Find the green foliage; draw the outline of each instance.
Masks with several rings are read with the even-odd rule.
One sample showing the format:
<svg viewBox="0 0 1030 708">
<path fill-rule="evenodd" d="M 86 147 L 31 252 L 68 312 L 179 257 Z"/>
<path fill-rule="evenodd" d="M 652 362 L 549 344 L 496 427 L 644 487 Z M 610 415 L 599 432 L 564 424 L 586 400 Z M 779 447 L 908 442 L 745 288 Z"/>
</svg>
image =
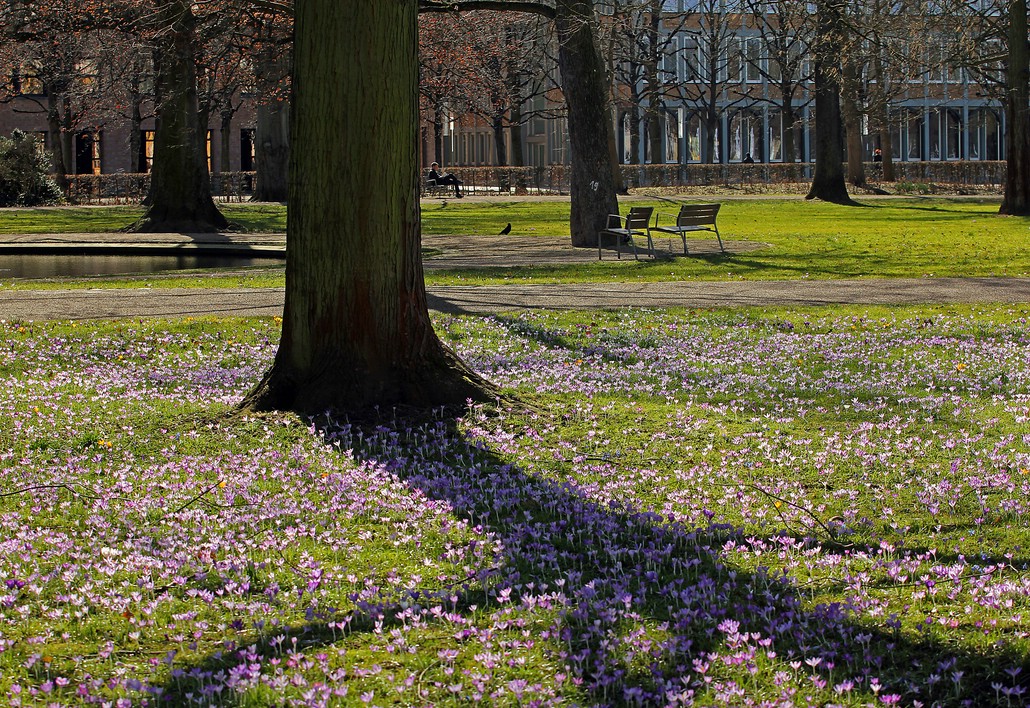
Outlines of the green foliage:
<svg viewBox="0 0 1030 708">
<path fill-rule="evenodd" d="M 19 130 L 14 130 L 10 137 L 0 137 L 0 206 L 33 206 L 58 203 L 62 198 L 61 191 L 50 175 L 51 166 L 48 156 L 40 149 L 36 140 L 31 136 Z"/>
</svg>

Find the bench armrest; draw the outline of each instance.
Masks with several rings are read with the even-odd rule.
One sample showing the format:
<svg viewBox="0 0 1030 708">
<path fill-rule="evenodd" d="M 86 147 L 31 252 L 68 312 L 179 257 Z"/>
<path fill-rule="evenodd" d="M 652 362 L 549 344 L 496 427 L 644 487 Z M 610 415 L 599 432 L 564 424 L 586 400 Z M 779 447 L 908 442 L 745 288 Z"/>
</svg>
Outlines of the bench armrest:
<svg viewBox="0 0 1030 708">
<path fill-rule="evenodd" d="M 623 223 L 623 217 L 617 214 L 608 214 L 607 217 L 606 228 L 621 227 Z"/>
</svg>

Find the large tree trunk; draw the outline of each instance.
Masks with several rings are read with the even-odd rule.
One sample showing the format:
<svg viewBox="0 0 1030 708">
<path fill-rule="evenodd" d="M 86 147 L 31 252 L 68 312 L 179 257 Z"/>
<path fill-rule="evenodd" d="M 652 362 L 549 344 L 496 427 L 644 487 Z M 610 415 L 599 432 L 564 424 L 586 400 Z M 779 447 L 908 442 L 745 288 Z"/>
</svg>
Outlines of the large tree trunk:
<svg viewBox="0 0 1030 708">
<path fill-rule="evenodd" d="M 428 313 L 420 249 L 418 143 L 417 0 L 342 2 L 338 0 L 296 0 L 295 9 L 294 71 L 285 303 L 282 338 L 273 366 L 243 405 L 245 409 L 287 409 L 311 414 L 333 409 L 357 413 L 389 412 L 394 406 L 412 406 L 422 409 L 494 399 L 496 391 L 469 369 L 435 336 Z M 361 42 L 339 41 L 361 27 Z"/>
<path fill-rule="evenodd" d="M 188 0 L 163 0 L 154 14 L 161 29 L 158 34 L 159 44 L 154 54 L 157 127 L 155 136 L 154 159 L 149 193 L 146 200 L 147 210 L 133 230 L 151 232 L 209 232 L 227 228 L 228 222 L 215 205 L 211 194 L 210 179 L 204 154 L 206 129 L 200 122 L 194 52 L 196 47 L 195 20 Z"/>
<path fill-rule="evenodd" d="M 255 137 L 256 185 L 251 201 L 270 202 L 285 202 L 287 198 L 288 169 L 290 153 L 289 126 L 290 109 L 288 102 L 277 100 L 258 105 Z"/>
<path fill-rule="evenodd" d="M 1025 216 L 1030 214 L 1030 121 L 1027 114 L 1030 109 L 1030 60 L 1028 56 L 1027 0 L 1012 0 L 1009 6 L 1007 92 L 1006 113 L 1006 156 L 1007 166 L 1005 188 L 1000 213 Z"/>
<path fill-rule="evenodd" d="M 608 216 L 618 212 L 614 166 L 611 162 L 610 141 L 612 126 L 605 82 L 604 65 L 595 41 L 593 5 L 587 0 L 558 0 L 556 7 L 556 23 L 559 46 L 559 61 L 563 90 L 567 102 L 571 160 L 571 210 L 570 219 L 572 245 L 580 247 L 597 247 L 598 231 L 605 228 Z"/>
<path fill-rule="evenodd" d="M 839 40 L 842 22 L 837 0 L 821 0 L 817 5 L 818 16 L 814 71 L 815 109 L 816 113 L 815 136 L 815 166 L 812 185 L 806 199 L 816 198 L 835 203 L 850 205 L 854 204 L 847 192 L 842 161 L 843 143 L 839 85 L 833 77 L 832 66 L 839 54 Z"/>
</svg>

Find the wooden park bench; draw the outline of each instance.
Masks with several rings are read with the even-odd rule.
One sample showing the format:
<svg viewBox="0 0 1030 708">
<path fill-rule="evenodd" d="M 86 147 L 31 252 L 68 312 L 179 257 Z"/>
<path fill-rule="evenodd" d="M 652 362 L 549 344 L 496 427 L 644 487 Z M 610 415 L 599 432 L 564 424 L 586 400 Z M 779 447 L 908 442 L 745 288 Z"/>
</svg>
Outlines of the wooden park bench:
<svg viewBox="0 0 1030 708">
<path fill-rule="evenodd" d="M 621 260 L 621 249 L 623 245 L 630 245 L 635 259 L 639 260 L 633 236 L 638 235 L 645 236 L 650 244 L 651 240 L 649 231 L 651 214 L 655 210 L 651 207 L 633 207 L 625 218 L 615 214 L 608 215 L 606 228 L 598 232 L 598 258 L 602 260 L 602 249 L 605 238 L 614 239 L 615 251 L 619 260 Z"/>
<path fill-rule="evenodd" d="M 718 240 L 720 251 L 726 252 L 716 223 L 716 219 L 721 205 L 717 203 L 709 204 L 685 204 L 681 206 L 674 225 L 659 225 L 657 214 L 654 226 L 648 229 L 647 236 L 652 255 L 655 253 L 651 232 L 655 231 L 672 234 L 679 235 L 683 242 L 683 254 L 688 255 L 687 234 L 700 231 L 714 232 Z"/>
</svg>

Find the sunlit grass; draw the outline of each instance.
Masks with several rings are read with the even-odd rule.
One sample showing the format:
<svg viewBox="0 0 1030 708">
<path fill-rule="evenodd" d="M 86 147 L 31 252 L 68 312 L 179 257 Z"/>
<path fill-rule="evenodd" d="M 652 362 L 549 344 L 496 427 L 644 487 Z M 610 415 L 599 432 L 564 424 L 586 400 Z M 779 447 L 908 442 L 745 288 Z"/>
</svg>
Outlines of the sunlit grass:
<svg viewBox="0 0 1030 708">
<path fill-rule="evenodd" d="M 670 258 L 576 263 L 510 267 L 491 267 L 453 271 L 426 270 L 429 285 L 637 281 L 825 279 L 829 278 L 1030 276 L 1030 218 L 998 216 L 996 200 L 930 198 L 869 200 L 865 207 L 846 207 L 794 198 L 724 200 L 718 223 L 729 252 Z M 513 236 L 569 239 L 568 201 L 449 203 L 426 203 L 422 209 L 424 234 L 497 234 L 506 223 L 513 223 Z M 0 211 L 0 233 L 113 231 L 134 221 L 140 210 L 128 207 L 67 208 Z M 228 204 L 223 207 L 228 217 L 247 231 L 284 231 L 286 207 L 276 204 Z M 213 287 L 274 287 L 282 284 L 282 269 L 264 269 L 230 276 L 207 275 L 190 284 Z M 140 279 L 102 278 L 83 281 L 88 286 L 134 286 Z M 632 204 L 652 204 L 670 220 L 677 206 L 667 201 L 643 200 Z M 155 287 L 180 287 L 183 282 L 166 277 L 146 279 Z M 658 247 L 676 252 L 677 245 L 658 237 Z M 74 281 L 61 279 L 61 287 L 75 286 Z"/>
</svg>

